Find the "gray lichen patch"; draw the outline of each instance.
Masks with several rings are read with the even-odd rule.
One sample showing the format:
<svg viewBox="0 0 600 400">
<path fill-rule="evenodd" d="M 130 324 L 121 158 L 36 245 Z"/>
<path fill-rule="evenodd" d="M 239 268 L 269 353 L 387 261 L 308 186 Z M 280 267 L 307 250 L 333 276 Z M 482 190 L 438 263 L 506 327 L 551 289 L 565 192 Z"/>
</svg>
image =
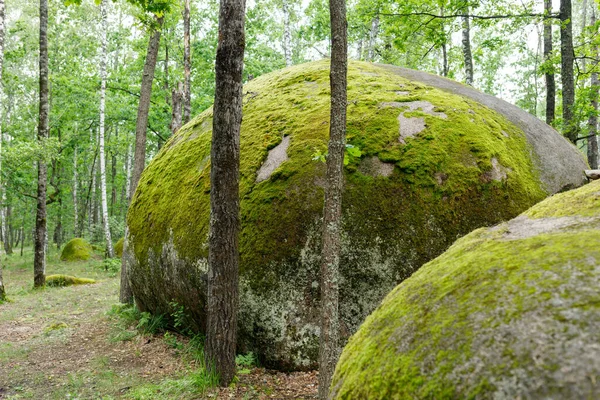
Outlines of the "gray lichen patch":
<svg viewBox="0 0 600 400">
<path fill-rule="evenodd" d="M 420 101 L 404 102 L 384 102 L 380 103 L 380 107 L 385 108 L 408 108 L 403 112 L 407 112 L 419 110 L 427 114 L 445 119 L 447 119 L 447 115 L 442 112 L 435 111 L 435 106 L 431 103 L 427 101 L 418 100 Z"/>
<path fill-rule="evenodd" d="M 414 137 L 427 128 L 424 117 L 406 117 L 404 113 L 420 110 L 424 113 L 444 119 L 447 119 L 447 115 L 442 112 L 435 111 L 435 107 L 431 102 L 419 100 L 421 101 L 403 102 L 383 102 L 378 105 L 382 108 L 406 108 L 398 117 L 399 127 L 399 142 L 405 144 L 405 139 Z"/>
<path fill-rule="evenodd" d="M 287 151 L 291 140 L 289 136 L 285 136 L 282 140 L 281 143 L 269 151 L 266 161 L 262 165 L 257 174 L 256 183 L 258 183 L 269 179 L 273 172 L 283 163 L 288 160 Z"/>
<path fill-rule="evenodd" d="M 376 177 L 387 177 L 391 176 L 394 170 L 394 164 L 390 163 L 382 162 L 377 156 L 373 156 L 364 158 L 359 165 L 358 170 L 365 175 Z"/>
<path fill-rule="evenodd" d="M 514 219 L 491 228 L 489 232 L 502 232 L 500 240 L 520 240 L 539 235 L 560 231 L 565 231 L 579 227 L 583 225 L 590 227 L 596 226 L 600 224 L 600 217 L 582 217 L 578 216 L 560 217 L 555 217 L 532 219 L 524 215 L 522 215 Z"/>
<path fill-rule="evenodd" d="M 399 124 L 399 142 L 405 144 L 405 139 L 414 137 L 419 133 L 426 129 L 425 119 L 421 117 L 405 117 L 404 114 L 400 114 L 398 118 Z"/>
<path fill-rule="evenodd" d="M 496 157 L 493 157 L 491 160 L 492 169 L 484 173 L 482 177 L 484 181 L 488 182 L 493 181 L 497 181 L 499 182 L 507 180 L 507 173 L 511 171 L 510 169 L 505 167 L 500 163 Z"/>
</svg>

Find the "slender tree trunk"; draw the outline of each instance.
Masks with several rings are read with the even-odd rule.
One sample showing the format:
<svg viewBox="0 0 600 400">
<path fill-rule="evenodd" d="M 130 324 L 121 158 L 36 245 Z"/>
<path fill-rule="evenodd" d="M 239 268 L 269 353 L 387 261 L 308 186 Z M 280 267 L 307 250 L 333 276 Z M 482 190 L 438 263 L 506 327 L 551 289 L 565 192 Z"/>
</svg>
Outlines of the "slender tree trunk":
<svg viewBox="0 0 600 400">
<path fill-rule="evenodd" d="M 211 210 L 209 244 L 209 263 L 207 309 L 206 364 L 215 370 L 219 377 L 221 386 L 228 386 L 235 374 L 235 357 L 237 330 L 239 262 L 238 237 L 240 223 L 239 218 L 239 183 L 240 131 L 242 116 L 242 77 L 245 42 L 245 0 L 221 0 L 219 15 L 219 36 L 215 67 L 216 77 L 215 98 L 213 110 L 213 127 L 211 151 Z"/>
<path fill-rule="evenodd" d="M 287 68 L 293 64 L 292 57 L 292 46 L 291 33 L 290 12 L 289 7 L 288 0 L 282 0 L 283 22 L 284 27 L 283 44 L 284 55 L 286 66 Z"/>
<path fill-rule="evenodd" d="M 24 245 L 25 239 L 24 226 L 22 223 L 21 228 L 21 240 L 20 255 L 22 258 L 23 254 Z"/>
<path fill-rule="evenodd" d="M 465 81 L 467 85 L 473 85 L 473 64 L 471 48 L 470 33 L 470 21 L 468 16 L 462 16 L 462 44 L 464 60 L 465 68 Z M 465 9 L 465 14 L 468 15 L 469 13 L 469 9 L 467 6 Z"/>
<path fill-rule="evenodd" d="M 598 169 L 598 140 L 597 136 L 598 132 L 598 99 L 600 84 L 597 71 L 598 63 L 596 60 L 592 68 L 593 72 L 592 72 L 590 81 L 591 91 L 591 102 L 593 111 L 589 118 L 588 123 L 589 130 L 588 137 L 588 144 L 587 148 L 588 154 L 588 163 L 592 169 Z M 592 9 L 590 25 L 595 27 L 596 21 L 596 5 L 592 4 Z M 593 55 L 597 60 L 600 54 L 598 49 L 598 45 L 593 45 Z"/>
<path fill-rule="evenodd" d="M 2 75 L 4 51 L 5 15 L 5 5 L 4 0 L 0 0 L 0 104 L 2 104 L 4 97 Z M 3 155 L 2 152 L 2 145 L 3 139 L 2 126 L 3 118 L 2 107 L 0 107 L 0 189 L 3 190 L 4 186 L 2 180 L 1 181 L 2 163 L 1 165 Z M 6 298 L 5 288 L 2 273 L 2 266 L 0 263 L 0 302 L 4 301 Z"/>
<path fill-rule="evenodd" d="M 170 128 L 173 134 L 177 132 L 182 125 L 182 110 L 184 99 L 183 86 L 181 82 L 178 82 L 177 87 L 172 90 L 172 117 L 171 121 Z"/>
<path fill-rule="evenodd" d="M 321 291 L 321 326 L 319 356 L 319 399 L 327 399 L 332 377 L 339 354 L 339 311 L 338 307 L 339 287 L 339 269 L 341 249 L 343 175 L 343 163 L 346 139 L 347 85 L 347 35 L 346 4 L 345 0 L 330 0 L 331 38 L 332 50 L 330 75 L 331 97 L 330 124 L 330 136 L 328 148 L 326 185 L 323 218 L 323 240 L 320 283 Z"/>
<path fill-rule="evenodd" d="M 103 226 L 106 244 L 106 255 L 110 258 L 114 258 L 114 252 L 110 229 L 107 196 L 106 173 L 105 140 L 105 99 L 106 95 L 107 63 L 108 54 L 107 43 L 107 34 L 108 28 L 106 4 L 106 0 L 102 0 L 100 6 L 102 25 L 101 41 L 102 53 L 100 63 L 100 75 L 101 79 L 100 100 L 99 131 L 100 182 L 102 217 Z"/>
<path fill-rule="evenodd" d="M 152 34 L 150 38 L 145 62 L 143 72 L 137 116 L 135 150 L 132 175 L 130 183 L 130 191 L 131 197 L 133 197 L 145 165 L 146 145 L 146 137 L 148 125 L 148 116 L 152 90 L 152 85 L 160 43 L 161 29 L 163 22 L 163 17 L 158 17 L 156 20 L 158 27 Z M 133 303 L 133 294 L 130 286 L 126 260 L 125 255 L 122 259 L 120 294 L 120 302 L 127 304 Z M 126 228 L 123 254 L 128 251 L 128 228 Z"/>
<path fill-rule="evenodd" d="M 554 122 L 555 116 L 556 87 L 553 67 L 550 63 L 553 45 L 552 42 L 552 19 L 547 17 L 544 21 L 544 60 L 546 64 L 545 72 L 546 92 L 546 122 L 549 126 Z M 544 12 L 547 16 L 552 14 L 552 0 L 544 0 Z"/>
<path fill-rule="evenodd" d="M 38 160 L 38 177 L 37 200 L 34 254 L 34 287 L 45 287 L 46 251 L 47 225 L 46 214 L 47 169 L 44 159 Z M 47 140 L 49 128 L 48 73 L 48 42 L 47 37 L 48 15 L 48 0 L 40 0 L 40 27 L 39 44 L 40 48 L 39 65 L 39 108 L 38 141 L 42 144 Z"/>
<path fill-rule="evenodd" d="M 131 186 L 132 164 L 132 146 L 130 143 L 128 146 L 126 162 L 126 175 L 125 194 L 126 202 L 128 205 L 131 199 Z"/>
<path fill-rule="evenodd" d="M 379 26 L 380 20 L 378 10 L 373 20 L 372 18 L 368 46 L 368 61 L 373 62 L 375 59 L 375 47 L 378 34 L 379 30 Z"/>
<path fill-rule="evenodd" d="M 74 147 L 73 162 L 73 178 L 72 191 L 72 195 L 74 210 L 74 223 L 73 228 L 74 236 L 77 237 L 78 235 L 78 201 L 77 197 L 78 181 L 78 170 L 77 172 L 78 164 L 77 160 L 78 156 L 77 146 Z"/>
<path fill-rule="evenodd" d="M 448 58 L 447 45 L 447 39 L 445 38 L 443 43 L 441 47 L 442 51 L 442 76 L 447 77 L 449 72 Z M 444 14 L 445 10 L 443 6 L 440 9 L 440 15 L 444 16 Z"/>
<path fill-rule="evenodd" d="M 190 0 L 185 0 L 183 17 L 184 21 L 184 94 L 183 117 L 183 122 L 186 123 L 190 121 L 191 117 L 191 59 L 190 36 Z"/>
<path fill-rule="evenodd" d="M 110 212 L 110 216 L 115 216 L 115 211 L 117 200 L 117 189 L 116 185 L 117 165 L 117 154 L 114 149 L 110 151 L 111 157 L 111 189 Z M 115 141 L 118 142 L 118 124 L 115 127 Z"/>
<path fill-rule="evenodd" d="M 571 142 L 576 143 L 578 133 L 575 124 L 573 111 L 575 96 L 574 73 L 574 54 L 572 32 L 572 9 L 571 0 L 560 0 L 561 42 L 561 68 L 562 90 L 562 97 L 563 133 Z"/>
</svg>

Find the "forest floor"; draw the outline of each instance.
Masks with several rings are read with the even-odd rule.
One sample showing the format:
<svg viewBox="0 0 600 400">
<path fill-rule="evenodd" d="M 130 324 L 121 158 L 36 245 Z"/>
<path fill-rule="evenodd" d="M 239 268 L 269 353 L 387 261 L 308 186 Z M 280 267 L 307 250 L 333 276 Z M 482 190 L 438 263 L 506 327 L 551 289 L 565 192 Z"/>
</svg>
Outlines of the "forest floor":
<svg viewBox="0 0 600 400">
<path fill-rule="evenodd" d="M 137 399 L 271 399 L 316 398 L 317 378 L 316 372 L 286 374 L 257 367 L 251 355 L 239 356 L 237 379 L 229 388 L 215 389 L 213 378 L 203 369 L 201 343 L 197 340 L 162 330 L 158 321 L 146 315 L 117 304 L 119 283 L 117 263 L 110 264 L 107 271 L 101 258 L 83 262 L 62 263 L 56 250 L 50 253 L 46 274 L 65 274 L 95 279 L 96 284 L 33 290 L 32 253 L 30 249 L 23 255 L 2 256 L 3 274 L 9 300 L 0 306 L 0 399 L 110 399 L 114 398 Z"/>
</svg>

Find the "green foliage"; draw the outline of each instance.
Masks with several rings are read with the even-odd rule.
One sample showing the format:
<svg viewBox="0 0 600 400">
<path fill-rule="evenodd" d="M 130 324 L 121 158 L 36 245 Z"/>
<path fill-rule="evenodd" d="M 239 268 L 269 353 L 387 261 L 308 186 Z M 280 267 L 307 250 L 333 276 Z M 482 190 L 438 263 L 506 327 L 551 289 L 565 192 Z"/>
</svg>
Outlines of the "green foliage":
<svg viewBox="0 0 600 400">
<path fill-rule="evenodd" d="M 120 272 L 121 266 L 121 259 L 119 258 L 107 258 L 103 260 L 102 265 L 105 271 L 109 272 L 112 276 L 116 276 L 117 273 Z"/>
</svg>

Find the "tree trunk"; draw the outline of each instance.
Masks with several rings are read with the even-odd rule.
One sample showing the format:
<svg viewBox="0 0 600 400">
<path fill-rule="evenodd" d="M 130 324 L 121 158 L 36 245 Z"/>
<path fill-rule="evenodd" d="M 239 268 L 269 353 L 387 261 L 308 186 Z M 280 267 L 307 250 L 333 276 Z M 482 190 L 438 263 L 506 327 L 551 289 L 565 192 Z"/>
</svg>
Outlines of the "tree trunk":
<svg viewBox="0 0 600 400">
<path fill-rule="evenodd" d="M 545 72 L 546 92 L 546 122 L 549 126 L 554 122 L 555 116 L 556 87 L 555 78 L 553 71 L 553 66 L 550 65 L 553 45 L 552 42 L 552 19 L 547 17 L 544 21 L 544 60 L 546 64 Z M 544 12 L 546 16 L 552 15 L 552 0 L 544 0 Z"/>
<path fill-rule="evenodd" d="M 593 110 L 589 118 L 588 123 L 589 130 L 588 135 L 587 157 L 591 169 L 598 169 L 598 141 L 597 137 L 598 129 L 598 98 L 600 81 L 599 83 L 597 68 L 598 68 L 598 62 L 596 61 L 593 65 L 590 84 L 591 90 L 591 102 Z M 592 4 L 592 9 L 590 25 L 595 27 L 596 21 L 596 5 Z M 593 45 L 593 55 L 597 60 L 600 55 L 597 45 Z"/>
<path fill-rule="evenodd" d="M 216 79 L 211 152 L 211 210 L 209 244 L 209 263 L 207 304 L 206 363 L 210 368 L 214 367 L 222 386 L 228 386 L 235 374 L 235 356 L 237 331 L 239 252 L 238 248 L 239 218 L 239 183 L 240 131 L 242 116 L 242 77 L 245 42 L 245 0 L 221 0 L 219 15 L 219 36 L 215 67 Z"/>
<path fill-rule="evenodd" d="M 462 17 L 462 44 L 464 60 L 465 68 L 465 84 L 473 86 L 473 64 L 471 48 L 470 35 L 470 23 L 468 15 L 469 13 L 469 8 L 467 7 L 464 11 L 466 15 Z"/>
<path fill-rule="evenodd" d="M 185 0 L 183 17 L 184 21 L 184 94 L 183 117 L 183 122 L 186 123 L 190 121 L 191 117 L 191 59 L 190 36 L 190 0 Z"/>
<path fill-rule="evenodd" d="M 560 0 L 561 42 L 561 68 L 562 90 L 562 99 L 563 133 L 572 143 L 576 143 L 578 134 L 573 115 L 573 109 L 575 96 L 574 73 L 574 54 L 572 32 L 572 9 L 571 0 Z"/>
<path fill-rule="evenodd" d="M 99 133 L 100 182 L 102 217 L 103 226 L 106 244 L 106 255 L 110 258 L 114 258 L 114 251 L 111 236 L 108 211 L 106 175 L 105 140 L 105 108 L 107 65 L 107 34 L 108 26 L 107 19 L 106 0 L 102 0 L 100 6 L 102 25 L 101 32 L 101 39 L 102 53 L 100 63 L 100 75 L 101 79 L 100 100 Z"/>
<path fill-rule="evenodd" d="M 128 205 L 131 199 L 131 190 L 130 192 L 131 186 L 132 164 L 132 147 L 131 142 L 128 146 L 126 162 L 126 173 L 125 194 L 126 202 Z"/>
<path fill-rule="evenodd" d="M 368 60 L 366 61 L 373 62 L 375 59 L 375 48 L 377 36 L 378 36 L 380 20 L 378 10 L 377 13 L 373 19 L 372 19 L 370 32 L 368 46 Z"/>
<path fill-rule="evenodd" d="M 78 179 L 78 170 L 77 172 L 78 164 L 77 159 L 78 155 L 77 149 L 76 145 L 74 148 L 73 161 L 73 174 L 72 195 L 74 210 L 74 215 L 73 235 L 76 237 L 78 236 L 78 201 L 77 197 Z"/>
<path fill-rule="evenodd" d="M 183 86 L 181 82 L 178 82 L 177 87 L 172 90 L 172 117 L 170 127 L 172 134 L 176 133 L 182 125 L 182 110 L 184 99 Z"/>
<path fill-rule="evenodd" d="M 22 225 L 21 228 L 21 241 L 20 254 L 21 258 L 23 256 L 23 252 L 25 239 L 24 229 L 24 225 Z"/>
<path fill-rule="evenodd" d="M 282 0 L 283 22 L 284 27 L 283 44 L 284 55 L 286 66 L 287 68 L 293 64 L 292 57 L 292 44 L 291 35 L 290 12 L 289 7 L 288 0 Z"/>
<path fill-rule="evenodd" d="M 0 0 L 0 103 L 1 105 L 4 98 L 4 95 L 2 77 L 4 50 L 5 22 L 5 5 L 4 0 Z M 4 185 L 1 179 L 2 175 L 2 165 L 1 163 L 3 155 L 2 152 L 2 145 L 3 139 L 2 126 L 3 118 L 2 107 L 0 107 L 0 189 L 3 189 Z M 6 299 L 5 288 L 2 275 L 2 266 L 0 263 L 0 303 Z"/>
<path fill-rule="evenodd" d="M 320 283 L 321 291 L 321 324 L 319 358 L 319 399 L 326 399 L 339 353 L 339 312 L 338 308 L 339 286 L 339 268 L 341 249 L 343 170 L 343 165 L 346 137 L 347 89 L 347 28 L 345 0 L 330 0 L 331 38 L 331 59 L 330 82 L 331 91 L 330 134 L 327 161 L 327 171 L 323 219 L 323 240 Z"/>
<path fill-rule="evenodd" d="M 46 251 L 47 225 L 46 206 L 47 176 L 47 168 L 44 159 L 38 160 L 38 177 L 37 200 L 34 254 L 34 287 L 45 287 Z M 40 49 L 39 64 L 39 108 L 38 141 L 42 145 L 47 140 L 49 128 L 48 73 L 48 41 L 47 37 L 48 15 L 48 0 L 40 0 L 40 10 L 39 45 Z"/>
<path fill-rule="evenodd" d="M 111 191 L 110 212 L 110 216 L 114 216 L 116 212 L 117 194 L 116 180 L 117 170 L 117 153 L 114 149 L 110 151 L 111 157 Z M 118 125 L 116 125 L 114 129 L 115 129 L 115 142 L 118 142 Z"/>
<path fill-rule="evenodd" d="M 157 17 L 156 21 L 158 25 L 157 29 L 153 32 L 150 38 L 145 62 L 143 72 L 137 116 L 136 125 L 136 133 L 135 150 L 132 175 L 130 183 L 130 195 L 133 197 L 145 165 L 146 145 L 146 136 L 148 125 L 148 116 L 152 90 L 152 85 L 160 43 L 161 29 L 163 21 L 163 17 Z M 128 228 L 126 227 L 121 273 L 120 300 L 121 303 L 129 304 L 133 303 L 133 296 L 130 285 L 125 254 L 128 250 Z"/>
</svg>

